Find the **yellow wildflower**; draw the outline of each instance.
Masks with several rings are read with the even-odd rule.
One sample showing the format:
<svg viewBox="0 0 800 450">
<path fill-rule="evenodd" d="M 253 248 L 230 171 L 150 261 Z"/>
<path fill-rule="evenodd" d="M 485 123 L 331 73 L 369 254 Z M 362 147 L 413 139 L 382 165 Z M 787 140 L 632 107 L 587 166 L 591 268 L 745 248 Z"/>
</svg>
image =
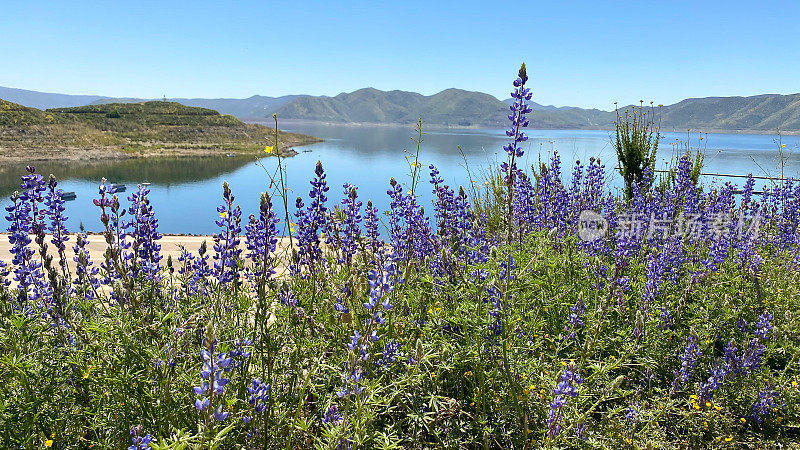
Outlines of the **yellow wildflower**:
<svg viewBox="0 0 800 450">
<path fill-rule="evenodd" d="M 264 152 L 268 154 L 272 154 L 274 150 L 272 146 L 266 146 L 264 150 Z"/>
<path fill-rule="evenodd" d="M 49 439 L 45 441 L 45 447 L 49 447 L 48 448 L 52 447 L 54 441 L 51 439 Z"/>
</svg>

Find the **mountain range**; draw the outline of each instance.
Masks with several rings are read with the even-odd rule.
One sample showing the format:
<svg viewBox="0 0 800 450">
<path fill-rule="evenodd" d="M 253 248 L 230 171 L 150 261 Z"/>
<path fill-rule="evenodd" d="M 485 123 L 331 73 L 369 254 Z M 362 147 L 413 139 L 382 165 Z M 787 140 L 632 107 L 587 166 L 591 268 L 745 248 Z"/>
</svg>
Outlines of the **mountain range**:
<svg viewBox="0 0 800 450">
<path fill-rule="evenodd" d="M 282 118 L 337 123 L 410 124 L 421 118 L 429 125 L 469 127 L 502 127 L 506 125 L 510 99 L 502 101 L 486 93 L 453 89 L 448 89 L 428 96 L 413 92 L 395 90 L 383 91 L 372 88 L 366 88 L 330 97 L 326 96 L 293 95 L 272 97 L 256 95 L 243 99 L 168 98 L 164 99 L 188 106 L 208 108 L 243 119 L 262 119 L 277 113 Z M 692 98 L 658 108 L 662 130 L 735 131 L 747 132 L 800 131 L 800 93 L 786 95 L 768 94 L 746 97 L 720 97 Z M 543 129 L 608 129 L 613 127 L 616 112 L 596 109 L 548 106 L 533 103 L 532 127 Z M 138 103 L 149 99 L 119 98 L 101 96 L 56 94 L 0 87 L 0 98 L 26 106 L 42 109 L 110 103 Z"/>
</svg>

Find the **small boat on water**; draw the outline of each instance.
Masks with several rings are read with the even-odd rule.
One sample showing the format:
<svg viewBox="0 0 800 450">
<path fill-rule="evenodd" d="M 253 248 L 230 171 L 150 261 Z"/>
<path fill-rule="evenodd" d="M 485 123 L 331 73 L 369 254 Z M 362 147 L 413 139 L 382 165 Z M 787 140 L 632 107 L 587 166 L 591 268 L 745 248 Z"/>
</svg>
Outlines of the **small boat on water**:
<svg viewBox="0 0 800 450">
<path fill-rule="evenodd" d="M 62 195 L 62 199 L 66 201 L 68 201 L 75 200 L 77 196 L 75 192 L 64 192 Z"/>
<path fill-rule="evenodd" d="M 109 186 L 115 189 L 117 193 L 118 192 L 125 192 L 127 189 L 126 185 L 122 184 L 119 184 L 111 183 Z"/>
<path fill-rule="evenodd" d="M 236 156 L 236 154 L 234 153 L 227 153 L 226 156 L 230 158 L 232 158 Z"/>
</svg>

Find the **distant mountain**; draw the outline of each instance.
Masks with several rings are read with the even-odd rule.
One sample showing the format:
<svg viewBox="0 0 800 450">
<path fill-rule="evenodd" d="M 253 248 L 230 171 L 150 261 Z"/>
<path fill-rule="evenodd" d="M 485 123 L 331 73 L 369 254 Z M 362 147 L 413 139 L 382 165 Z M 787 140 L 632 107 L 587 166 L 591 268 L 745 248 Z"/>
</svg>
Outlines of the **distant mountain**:
<svg viewBox="0 0 800 450">
<path fill-rule="evenodd" d="M 243 119 L 268 117 L 277 112 L 281 118 L 340 123 L 411 124 L 421 118 L 429 125 L 486 127 L 504 127 L 507 123 L 508 107 L 514 100 L 508 99 L 501 101 L 488 94 L 457 89 L 448 89 L 429 96 L 407 91 L 383 91 L 372 88 L 366 88 L 348 93 L 342 93 L 334 97 L 299 95 L 269 97 L 256 95 L 245 99 L 186 99 L 167 99 L 185 105 L 211 109 Z M 745 131 L 768 132 L 779 128 L 785 131 L 800 131 L 800 94 L 766 94 L 749 97 L 716 97 L 687 99 L 660 109 L 663 130 Z M 616 116 L 615 112 L 564 106 L 558 107 L 533 103 L 532 127 L 543 129 L 612 129 Z M 48 108 L 91 104 L 141 102 L 143 99 L 125 99 L 96 96 L 80 96 L 44 93 L 0 87 L 0 97 L 26 106 Z"/>
<path fill-rule="evenodd" d="M 74 95 L 40 92 L 21 89 L 2 87 L 0 85 L 0 99 L 33 108 L 42 109 L 65 107 L 83 106 L 98 101 L 109 98 L 107 97 L 92 95 Z"/>
<path fill-rule="evenodd" d="M 342 93 L 334 97 L 303 97 L 286 104 L 277 111 L 281 118 L 314 120 L 338 123 L 385 123 L 406 124 L 415 123 L 420 118 L 430 124 L 457 126 L 494 126 L 502 123 L 509 107 L 489 94 L 455 89 L 448 89 L 430 96 L 404 91 L 382 91 L 372 88 L 365 88 L 349 93 Z"/>
<path fill-rule="evenodd" d="M 675 104 L 664 107 L 662 113 L 662 128 L 669 129 L 718 130 L 767 131 L 779 129 L 785 131 L 800 131 L 800 93 L 787 95 L 768 94 L 746 97 L 715 97 L 687 99 Z"/>
</svg>

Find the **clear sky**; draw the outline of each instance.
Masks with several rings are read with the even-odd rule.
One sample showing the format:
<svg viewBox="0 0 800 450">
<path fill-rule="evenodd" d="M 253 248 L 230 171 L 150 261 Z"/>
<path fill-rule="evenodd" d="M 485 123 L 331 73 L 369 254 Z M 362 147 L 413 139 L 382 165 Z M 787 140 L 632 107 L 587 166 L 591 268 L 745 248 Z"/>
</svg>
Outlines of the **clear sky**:
<svg viewBox="0 0 800 450">
<path fill-rule="evenodd" d="M 138 97 L 246 97 L 256 94 L 274 96 L 289 94 L 335 95 L 365 87 L 416 91 L 428 95 L 450 87 L 487 92 L 504 100 L 520 62 L 527 62 L 537 103 L 612 109 L 614 100 L 626 105 L 641 99 L 668 104 L 690 97 L 800 92 L 800 1 L 558 1 L 379 1 L 190 1 L 33 1 L 0 0 L 0 86 L 62 93 Z"/>
</svg>

